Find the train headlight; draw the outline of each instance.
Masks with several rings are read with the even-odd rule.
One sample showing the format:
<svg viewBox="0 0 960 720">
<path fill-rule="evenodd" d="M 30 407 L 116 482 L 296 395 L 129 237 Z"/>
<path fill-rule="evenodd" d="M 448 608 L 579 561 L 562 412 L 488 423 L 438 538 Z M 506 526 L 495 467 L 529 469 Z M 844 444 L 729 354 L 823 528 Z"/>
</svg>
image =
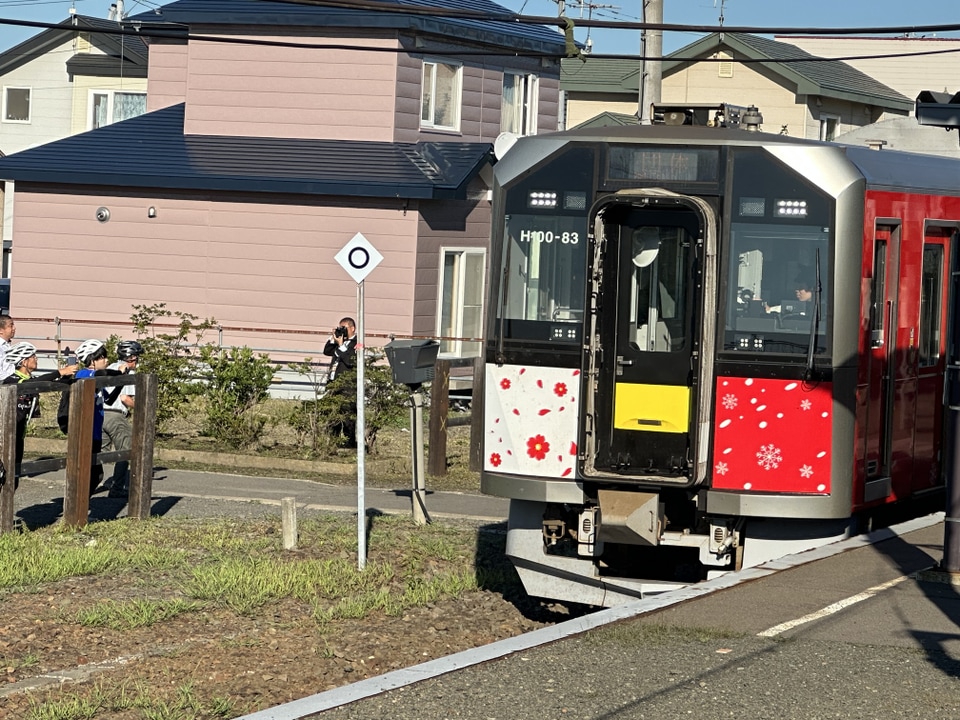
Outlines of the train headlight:
<svg viewBox="0 0 960 720">
<path fill-rule="evenodd" d="M 740 335 L 736 337 L 737 349 L 747 351 L 751 350 L 763 352 L 764 348 L 764 338 L 760 335 Z"/>
<path fill-rule="evenodd" d="M 775 204 L 775 213 L 776 217 L 795 217 L 799 218 L 806 217 L 808 213 L 807 205 L 807 201 L 803 200 L 794 200 L 778 199 Z"/>
<path fill-rule="evenodd" d="M 532 191 L 528 197 L 528 207 L 535 208 L 546 209 L 556 208 L 558 203 L 558 193 L 550 191 Z"/>
</svg>

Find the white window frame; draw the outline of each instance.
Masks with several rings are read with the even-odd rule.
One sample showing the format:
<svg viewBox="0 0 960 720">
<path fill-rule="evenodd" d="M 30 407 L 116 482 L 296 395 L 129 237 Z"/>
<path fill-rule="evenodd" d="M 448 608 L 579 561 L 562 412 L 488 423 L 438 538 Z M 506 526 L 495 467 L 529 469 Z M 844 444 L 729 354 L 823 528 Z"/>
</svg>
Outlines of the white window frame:
<svg viewBox="0 0 960 720">
<path fill-rule="evenodd" d="M 463 68 L 461 64 L 442 60 L 435 60 L 423 58 L 420 111 L 420 127 L 424 129 L 459 131 L 460 127 L 462 96 L 462 80 Z M 437 96 L 438 66 L 445 66 L 454 69 L 452 85 L 450 89 L 451 100 L 453 107 L 453 117 L 450 124 L 437 123 L 436 100 Z"/>
<path fill-rule="evenodd" d="M 3 86 L 2 111 L 2 120 L 5 123 L 22 124 L 29 124 L 32 120 L 32 87 L 24 86 Z M 8 118 L 8 95 L 11 90 L 23 90 L 27 91 L 27 102 L 28 110 L 26 119 L 12 119 Z"/>
<path fill-rule="evenodd" d="M 819 117 L 820 124 L 819 137 L 820 141 L 832 141 L 839 134 L 841 117 L 837 114 L 825 113 L 821 113 Z M 833 136 L 828 138 L 831 120 L 833 123 Z"/>
<path fill-rule="evenodd" d="M 538 130 L 539 77 L 534 74 L 524 74 L 505 71 L 503 75 L 503 82 L 501 114 L 501 132 L 510 132 L 520 135 L 535 135 Z M 506 86 L 508 77 L 515 78 L 518 83 L 520 91 L 518 102 L 511 106 L 506 103 Z"/>
<path fill-rule="evenodd" d="M 107 110 L 108 122 L 98 127 L 103 127 L 114 123 L 113 117 L 114 111 L 114 100 L 116 94 L 135 95 L 140 95 L 146 98 L 147 93 L 144 91 L 137 91 L 110 89 L 91 89 L 88 94 L 87 117 L 87 130 L 91 130 L 97 127 L 94 123 L 94 115 L 95 99 L 98 95 L 107 97 Z"/>
<path fill-rule="evenodd" d="M 439 255 L 439 275 L 436 320 L 437 337 L 482 337 L 483 327 L 486 260 L 486 252 L 485 248 L 467 247 L 441 247 Z M 440 341 L 440 357 L 451 358 L 476 357 L 481 356 L 482 342 L 468 342 L 461 339 Z M 464 329 L 465 292 L 466 284 L 470 282 L 479 282 L 477 313 L 476 327 Z M 454 269 L 456 289 L 449 307 L 445 305 L 446 261 L 449 256 L 455 256 L 458 260 Z M 479 256 L 481 273 L 467 272 L 467 263 L 463 261 L 468 256 Z"/>
</svg>

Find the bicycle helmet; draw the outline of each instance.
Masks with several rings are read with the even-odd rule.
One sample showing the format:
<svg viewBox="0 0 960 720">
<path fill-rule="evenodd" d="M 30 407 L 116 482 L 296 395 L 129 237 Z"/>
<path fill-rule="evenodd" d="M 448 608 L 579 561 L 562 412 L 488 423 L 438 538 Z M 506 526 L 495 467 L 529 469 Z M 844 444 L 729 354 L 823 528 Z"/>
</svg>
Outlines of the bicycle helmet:
<svg viewBox="0 0 960 720">
<path fill-rule="evenodd" d="M 99 340 L 93 339 L 88 339 L 80 344 L 77 348 L 76 354 L 80 363 L 87 365 L 94 360 L 106 356 L 105 344 Z"/>
<path fill-rule="evenodd" d="M 132 357 L 139 357 L 143 352 L 143 347 L 137 340 L 125 340 L 119 342 L 117 345 L 117 355 L 120 360 L 126 360 Z"/>
<path fill-rule="evenodd" d="M 35 346 L 27 342 L 19 342 L 7 351 L 6 356 L 15 366 L 18 366 L 27 359 L 35 355 L 37 350 Z"/>
</svg>

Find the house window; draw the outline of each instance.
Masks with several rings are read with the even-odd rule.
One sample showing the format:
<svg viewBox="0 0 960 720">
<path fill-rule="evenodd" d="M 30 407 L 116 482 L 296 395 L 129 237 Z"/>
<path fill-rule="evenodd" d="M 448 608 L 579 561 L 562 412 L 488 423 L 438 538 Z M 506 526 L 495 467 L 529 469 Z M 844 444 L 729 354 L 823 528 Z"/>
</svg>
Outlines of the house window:
<svg viewBox="0 0 960 720">
<path fill-rule="evenodd" d="M 522 135 L 531 135 L 537 133 L 538 95 L 539 82 L 537 75 L 521 75 L 510 73 L 504 73 L 503 80 L 502 106 L 501 117 L 501 131 Z"/>
<path fill-rule="evenodd" d="M 28 123 L 31 121 L 30 106 L 31 89 L 22 87 L 5 87 L 3 97 L 3 121 L 10 122 Z"/>
<path fill-rule="evenodd" d="M 833 141 L 836 137 L 839 126 L 840 119 L 838 115 L 820 114 L 820 140 L 827 141 Z"/>
<path fill-rule="evenodd" d="M 117 122 L 141 115 L 146 112 L 146 94 L 137 92 L 103 91 L 91 91 L 90 102 L 91 110 L 89 128 L 96 129 Z"/>
<path fill-rule="evenodd" d="M 424 60 L 423 67 L 421 110 L 421 127 L 454 130 L 459 130 L 462 68 L 455 64 Z"/>
<path fill-rule="evenodd" d="M 475 357 L 480 355 L 481 343 L 469 338 L 480 338 L 482 331 L 485 251 L 481 249 L 443 249 L 442 254 L 442 278 L 438 316 L 438 335 L 444 339 L 440 341 L 440 353 L 449 357 Z"/>
</svg>

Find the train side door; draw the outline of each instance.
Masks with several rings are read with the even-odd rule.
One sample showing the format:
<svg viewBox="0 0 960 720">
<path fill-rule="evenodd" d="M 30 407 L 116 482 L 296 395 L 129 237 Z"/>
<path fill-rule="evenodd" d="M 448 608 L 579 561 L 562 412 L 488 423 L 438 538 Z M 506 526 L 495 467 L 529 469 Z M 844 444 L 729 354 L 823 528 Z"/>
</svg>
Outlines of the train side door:
<svg viewBox="0 0 960 720">
<path fill-rule="evenodd" d="M 865 450 L 866 478 L 864 502 L 885 498 L 890 494 L 891 456 L 895 391 L 897 307 L 899 284 L 899 228 L 894 226 L 877 226 L 875 232 L 872 292 L 870 314 L 869 378 L 866 446 Z"/>
<path fill-rule="evenodd" d="M 703 292 L 705 268 L 714 266 L 714 255 L 706 249 L 708 231 L 715 227 L 712 210 L 696 198 L 682 198 L 671 193 L 669 199 L 645 198 L 643 202 L 615 202 L 605 206 L 598 216 L 593 273 L 594 285 L 593 340 L 588 350 L 587 373 L 594 391 L 587 400 L 587 428 L 584 473 L 633 480 L 645 478 L 688 484 L 696 475 L 695 441 L 700 407 L 710 407 L 701 396 L 704 328 Z M 711 329 L 716 310 L 709 309 Z"/>
<path fill-rule="evenodd" d="M 919 325 L 917 332 L 917 398 L 914 428 L 914 466 L 911 475 L 911 490 L 915 492 L 940 485 L 943 478 L 942 452 L 944 377 L 946 370 L 946 329 L 950 239 L 954 229 L 933 226 L 926 228 L 923 249 L 921 272 Z"/>
</svg>

